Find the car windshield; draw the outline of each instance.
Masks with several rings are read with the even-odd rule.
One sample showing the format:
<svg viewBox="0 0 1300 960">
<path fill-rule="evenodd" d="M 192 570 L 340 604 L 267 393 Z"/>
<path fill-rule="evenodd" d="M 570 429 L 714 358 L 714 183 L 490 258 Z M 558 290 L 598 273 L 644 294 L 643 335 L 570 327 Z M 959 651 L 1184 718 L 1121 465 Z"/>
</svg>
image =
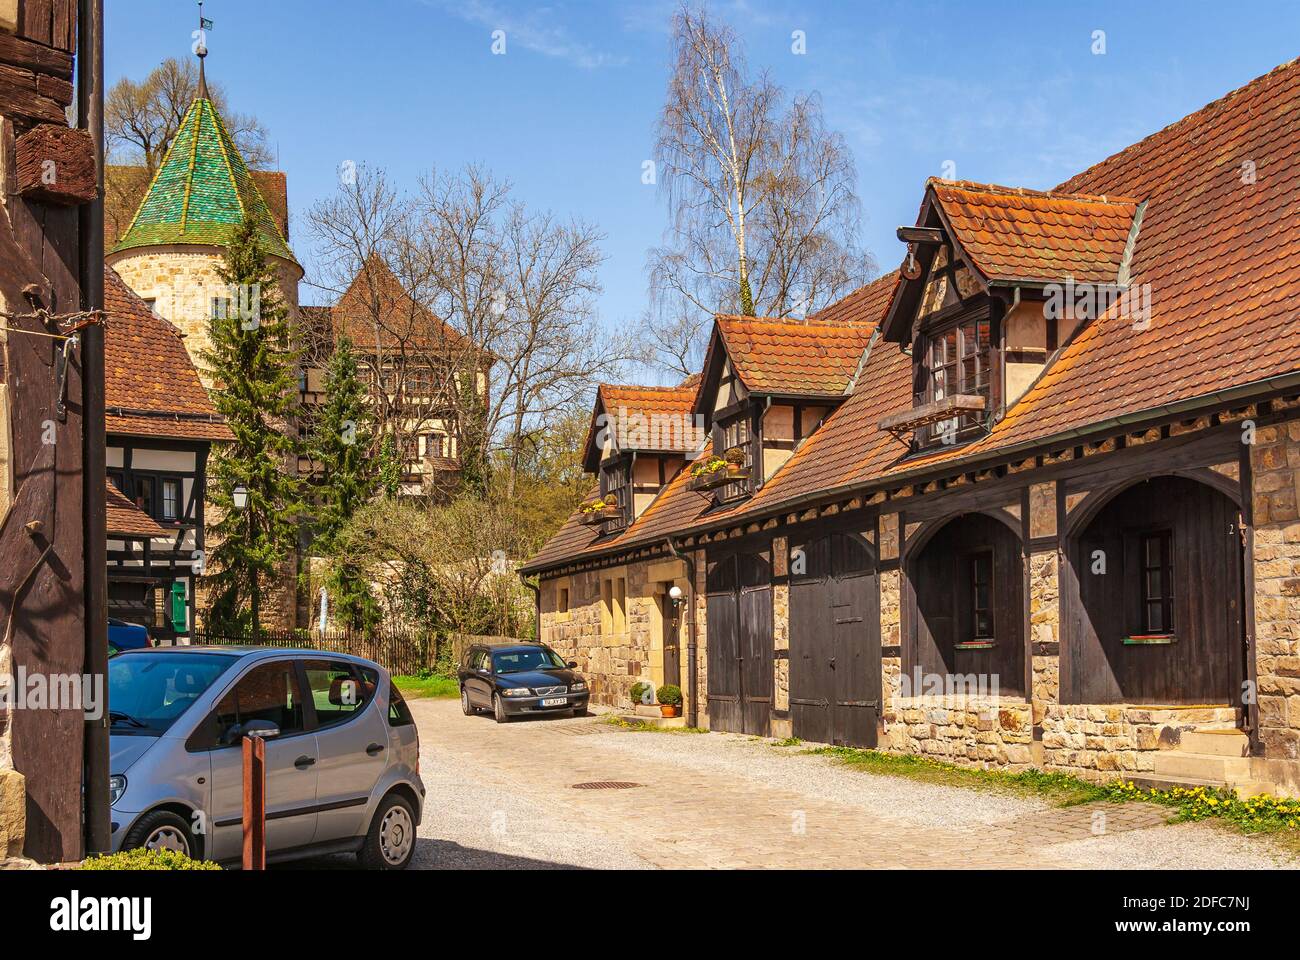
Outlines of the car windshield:
<svg viewBox="0 0 1300 960">
<path fill-rule="evenodd" d="M 152 652 L 126 654 L 112 658 L 108 671 L 110 724 L 114 734 L 160 735 L 229 668 L 237 661 L 236 657 L 219 654 Z"/>
<path fill-rule="evenodd" d="M 493 670 L 499 674 L 517 673 L 526 671 L 565 668 L 567 664 L 556 654 L 546 647 L 531 647 L 492 653 Z"/>
</svg>

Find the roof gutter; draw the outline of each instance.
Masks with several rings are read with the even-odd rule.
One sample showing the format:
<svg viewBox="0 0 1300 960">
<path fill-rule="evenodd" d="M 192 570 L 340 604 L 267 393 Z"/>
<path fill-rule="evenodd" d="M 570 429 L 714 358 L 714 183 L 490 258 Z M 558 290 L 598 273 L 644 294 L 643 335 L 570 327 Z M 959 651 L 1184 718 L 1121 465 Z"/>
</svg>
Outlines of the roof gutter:
<svg viewBox="0 0 1300 960">
<path fill-rule="evenodd" d="M 1023 441 L 990 451 L 986 457 L 942 462 L 945 467 L 960 463 L 964 469 L 1000 459 L 1014 459 L 1019 454 L 1088 438 L 1116 427 L 1125 427 L 1166 418 L 1175 418 L 1204 409 L 1267 399 L 1267 395 L 1300 388 L 1300 370 L 1298 370 L 1172 403 L 1116 416 L 1040 438 Z M 766 512 L 731 518 L 718 523 L 692 525 L 690 533 L 705 533 L 743 521 L 748 522 L 800 508 L 818 502 L 879 487 L 904 485 L 932 473 L 948 472 L 923 466 L 907 471 L 891 474 L 881 482 L 860 481 L 823 488 L 815 492 L 775 503 Z M 620 548 L 604 552 L 585 554 L 580 559 L 587 560 L 620 553 Z M 571 559 L 531 570 L 538 572 L 572 563 Z M 633 542 L 619 546 L 626 548 L 643 545 Z"/>
<path fill-rule="evenodd" d="M 1037 449 L 1048 448 L 1073 440 L 1083 440 L 1112 428 L 1132 425 L 1170 417 L 1174 418 L 1203 408 L 1223 406 L 1265 393 L 1283 392 L 1290 388 L 1300 388 L 1300 370 L 1173 403 L 1113 417 L 1037 439 L 1024 441 L 992 451 L 985 460 L 976 459 L 969 462 L 973 464 L 995 459 L 1014 459 L 1017 454 Z M 860 482 L 838 485 L 773 505 L 773 513 L 783 512 L 821 500 L 871 488 L 872 484 Z M 929 472 L 937 472 L 924 467 L 889 475 L 885 485 L 894 486 L 925 476 Z M 752 521 L 758 516 L 744 518 Z"/>
</svg>

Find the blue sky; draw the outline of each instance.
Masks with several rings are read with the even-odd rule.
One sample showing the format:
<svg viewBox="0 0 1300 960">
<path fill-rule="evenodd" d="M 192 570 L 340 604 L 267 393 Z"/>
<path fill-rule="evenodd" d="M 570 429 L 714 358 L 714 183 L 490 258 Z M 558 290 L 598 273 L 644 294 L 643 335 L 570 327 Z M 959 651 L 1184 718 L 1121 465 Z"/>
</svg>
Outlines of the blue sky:
<svg viewBox="0 0 1300 960">
<path fill-rule="evenodd" d="M 662 240 L 667 213 L 655 188 L 641 184 L 641 165 L 651 154 L 655 121 L 666 86 L 670 0 L 529 3 L 505 0 L 367 0 L 363 3 L 292 0 L 210 0 L 209 76 L 225 85 L 235 110 L 255 113 L 267 127 L 288 179 L 293 228 L 302 225 L 301 212 L 334 189 L 339 164 L 346 160 L 384 167 L 399 183 L 413 185 L 421 173 L 477 160 L 511 181 L 527 204 L 594 222 L 606 233 L 601 317 L 610 327 L 639 321 L 646 301 L 645 251 Z M 865 243 L 886 271 L 902 258 L 894 227 L 914 221 L 925 177 L 944 174 L 949 160 L 961 178 L 1045 189 L 1297 55 L 1300 3 L 1131 0 L 1125 2 L 876 0 L 801 3 L 778 0 L 717 0 L 711 8 L 740 31 L 752 66 L 767 68 L 789 91 L 820 91 L 828 124 L 844 133 L 857 161 Z M 105 5 L 108 83 L 124 75 L 139 79 L 166 56 L 188 56 L 197 8 L 184 0 L 113 0 Z M 290 240 L 311 275 L 311 246 L 301 228 Z M 506 55 L 491 54 L 492 33 L 506 31 Z M 807 53 L 792 54 L 791 33 L 804 30 Z M 1092 53 L 1094 31 L 1105 31 L 1105 54 Z M 319 298 L 304 287 L 304 303 Z"/>
</svg>

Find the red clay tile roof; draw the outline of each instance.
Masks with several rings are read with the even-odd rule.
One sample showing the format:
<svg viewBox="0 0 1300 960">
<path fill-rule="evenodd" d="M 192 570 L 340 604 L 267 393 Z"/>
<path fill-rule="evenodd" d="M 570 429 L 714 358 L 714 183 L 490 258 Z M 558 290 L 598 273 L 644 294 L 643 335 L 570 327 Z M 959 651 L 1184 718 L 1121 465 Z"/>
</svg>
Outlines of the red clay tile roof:
<svg viewBox="0 0 1300 960">
<path fill-rule="evenodd" d="M 132 292 L 112 268 L 106 266 L 104 298 L 108 319 L 105 335 L 106 430 L 108 434 L 202 440 L 227 440 L 233 438 L 227 426 L 221 422 L 177 329 L 166 320 L 154 314 L 146 304 Z"/>
<path fill-rule="evenodd" d="M 872 334 L 872 327 L 864 324 L 844 325 L 759 319 L 731 316 L 718 316 L 716 324 L 736 374 L 751 393 L 797 396 L 841 397 L 851 381 Z"/>
<path fill-rule="evenodd" d="M 950 463 L 954 467 L 1007 454 L 1008 447 L 1041 444 L 1094 429 L 1120 414 L 1157 416 L 1162 408 L 1181 402 L 1215 402 L 1216 394 L 1236 388 L 1266 394 L 1271 378 L 1300 373 L 1300 318 L 1293 305 L 1300 292 L 1300 213 L 1294 201 L 1300 163 L 1300 59 L 1291 62 L 1087 170 L 1058 188 L 1062 193 L 1137 198 L 1148 202 L 1129 267 L 1132 285 L 1151 294 L 1149 327 L 1113 311 L 1087 325 L 987 437 L 968 445 L 903 460 L 904 448 L 876 426 L 882 416 L 911 406 L 911 360 L 892 343 L 876 342 L 851 395 L 752 499 L 726 511 L 706 509 L 710 501 L 685 489 L 685 471 L 623 534 L 601 541 L 571 519 L 525 568 L 534 571 L 582 557 L 654 542 L 707 524 L 790 509 L 797 501 L 895 482 L 902 475 Z"/>
<path fill-rule="evenodd" d="M 133 503 L 109 481 L 106 490 L 106 506 L 107 532 L 110 537 L 117 536 L 132 538 L 150 538 L 167 536 L 167 532 Z"/>
<path fill-rule="evenodd" d="M 671 387 L 651 387 L 601 384 L 598 388 L 598 394 L 606 412 L 613 412 L 624 406 L 631 413 L 680 415 L 690 413 L 696 390 L 695 386 Z"/>
<path fill-rule="evenodd" d="M 310 318 L 315 324 L 327 319 L 335 337 L 346 334 L 360 353 L 373 350 L 376 338 L 375 317 L 379 317 L 379 337 L 384 348 L 401 347 L 454 352 L 469 346 L 464 337 L 412 297 L 380 257 L 372 256 L 361 268 L 334 307 L 311 308 Z"/>
<path fill-rule="evenodd" d="M 1138 204 L 1137 200 L 1072 193 L 1051 193 L 933 178 L 927 183 L 933 189 L 940 208 L 954 236 L 981 274 L 989 281 L 1063 281 L 1070 276 L 1078 282 L 1115 284 Z"/>
<path fill-rule="evenodd" d="M 597 435 L 606 427 L 611 428 L 618 449 L 625 450 L 688 452 L 698 450 L 703 442 L 702 430 L 696 430 L 691 417 L 697 390 L 696 386 L 662 387 L 600 384 L 584 451 L 584 465 L 593 473 L 600 463 L 597 457 Z M 608 419 L 598 426 L 598 419 L 602 414 Z"/>
<path fill-rule="evenodd" d="M 875 325 L 883 317 L 901 279 L 900 273 L 896 270 L 866 284 L 837 301 L 828 305 L 810 317 L 811 321 L 829 324 Z"/>
</svg>

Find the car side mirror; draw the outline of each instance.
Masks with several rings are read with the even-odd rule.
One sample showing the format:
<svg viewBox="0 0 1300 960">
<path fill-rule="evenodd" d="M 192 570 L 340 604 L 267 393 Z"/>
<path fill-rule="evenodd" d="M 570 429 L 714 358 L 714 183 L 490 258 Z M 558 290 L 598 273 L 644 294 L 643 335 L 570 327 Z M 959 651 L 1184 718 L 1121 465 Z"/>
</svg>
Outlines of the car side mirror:
<svg viewBox="0 0 1300 960">
<path fill-rule="evenodd" d="M 576 661 L 568 661 L 566 666 L 570 669 L 577 669 L 578 665 Z"/>
<path fill-rule="evenodd" d="M 227 744 L 234 744 L 244 737 L 251 737 L 265 739 L 277 738 L 281 734 L 278 725 L 271 721 L 262 719 L 252 719 L 243 724 L 233 724 L 227 728 L 222 741 Z"/>
</svg>

